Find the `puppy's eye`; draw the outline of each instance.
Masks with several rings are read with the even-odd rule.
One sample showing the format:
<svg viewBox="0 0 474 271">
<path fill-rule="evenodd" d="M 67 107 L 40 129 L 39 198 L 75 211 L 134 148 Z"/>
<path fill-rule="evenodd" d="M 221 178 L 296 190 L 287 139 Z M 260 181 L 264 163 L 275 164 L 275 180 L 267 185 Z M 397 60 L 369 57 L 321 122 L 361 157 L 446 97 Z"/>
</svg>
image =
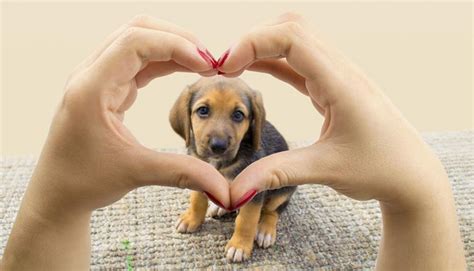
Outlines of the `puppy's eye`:
<svg viewBox="0 0 474 271">
<path fill-rule="evenodd" d="M 233 111 L 232 117 L 233 121 L 238 122 L 242 122 L 245 117 L 244 113 L 242 111 L 238 110 L 234 112 Z"/>
<path fill-rule="evenodd" d="M 202 106 L 198 108 L 196 112 L 197 112 L 198 116 L 202 118 L 208 117 L 209 113 L 209 108 L 205 106 Z"/>
</svg>

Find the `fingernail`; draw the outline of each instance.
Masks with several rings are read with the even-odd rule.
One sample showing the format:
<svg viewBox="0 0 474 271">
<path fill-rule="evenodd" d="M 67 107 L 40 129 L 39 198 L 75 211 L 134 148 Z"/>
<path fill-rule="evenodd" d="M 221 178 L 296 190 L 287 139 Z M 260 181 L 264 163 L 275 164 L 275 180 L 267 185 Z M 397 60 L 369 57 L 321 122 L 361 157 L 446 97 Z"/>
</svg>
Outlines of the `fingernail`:
<svg viewBox="0 0 474 271">
<path fill-rule="evenodd" d="M 218 71 L 217 74 L 220 75 L 227 74 L 224 72 Z"/>
<path fill-rule="evenodd" d="M 213 70 L 216 66 L 218 64 L 214 62 L 217 62 L 211 58 L 207 53 L 198 47 L 197 46 L 197 50 L 199 54 L 208 64 L 212 66 Z M 206 50 L 207 52 L 207 49 Z"/>
<path fill-rule="evenodd" d="M 212 65 L 213 69 L 216 69 L 217 67 L 217 62 L 214 57 L 208 49 L 205 50 L 206 53 L 210 58 Z"/>
<path fill-rule="evenodd" d="M 205 191 L 204 192 L 209 199 L 217 205 L 224 209 L 228 209 L 227 208 L 223 206 L 223 204 L 218 201 L 213 195 Z"/>
<path fill-rule="evenodd" d="M 238 209 L 253 198 L 256 194 L 258 192 L 254 189 L 253 189 L 244 194 L 236 204 L 236 206 L 231 209 L 235 210 Z"/>
<path fill-rule="evenodd" d="M 222 66 L 228 57 L 230 52 L 230 48 L 226 50 L 220 57 L 217 61 L 217 65 L 216 68 L 218 68 Z"/>
</svg>

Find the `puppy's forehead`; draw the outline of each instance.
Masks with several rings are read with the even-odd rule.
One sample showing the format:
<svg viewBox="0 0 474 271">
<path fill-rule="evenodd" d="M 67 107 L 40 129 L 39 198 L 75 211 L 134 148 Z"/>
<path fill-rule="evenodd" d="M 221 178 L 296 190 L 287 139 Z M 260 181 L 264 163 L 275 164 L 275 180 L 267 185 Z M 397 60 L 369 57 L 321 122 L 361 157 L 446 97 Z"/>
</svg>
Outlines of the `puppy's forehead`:
<svg viewBox="0 0 474 271">
<path fill-rule="evenodd" d="M 215 103 L 221 106 L 234 106 L 238 103 L 243 103 L 249 110 L 250 106 L 250 102 L 248 96 L 250 89 L 242 80 L 235 78 L 227 78 L 219 76 L 220 77 L 203 78 L 190 87 L 196 90 L 195 94 L 190 104 L 194 104 L 198 101 L 202 100 L 211 103 Z"/>
<path fill-rule="evenodd" d="M 242 80 L 239 78 L 228 78 L 221 76 L 215 76 L 211 77 L 203 77 L 196 82 L 191 87 L 201 90 L 205 90 L 210 88 L 221 89 L 228 89 L 232 88 L 238 90 L 245 91 L 250 90 L 249 86 Z"/>
</svg>

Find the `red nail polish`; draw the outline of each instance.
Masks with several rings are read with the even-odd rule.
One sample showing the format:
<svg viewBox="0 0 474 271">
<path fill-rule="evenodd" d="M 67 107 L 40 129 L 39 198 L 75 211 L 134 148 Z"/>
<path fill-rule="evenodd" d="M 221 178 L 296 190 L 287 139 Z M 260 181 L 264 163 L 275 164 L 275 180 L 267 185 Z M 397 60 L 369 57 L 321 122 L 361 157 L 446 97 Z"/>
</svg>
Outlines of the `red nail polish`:
<svg viewBox="0 0 474 271">
<path fill-rule="evenodd" d="M 227 74 L 225 72 L 218 71 L 217 73 L 218 75 Z"/>
<path fill-rule="evenodd" d="M 213 69 L 217 68 L 217 62 L 214 57 L 207 48 L 205 52 L 208 55 L 211 61 L 211 62 Z"/>
<path fill-rule="evenodd" d="M 209 199 L 217 205 L 224 209 L 228 210 L 227 208 L 223 206 L 223 204 L 218 201 L 213 195 L 205 191 L 204 192 Z"/>
<path fill-rule="evenodd" d="M 207 53 L 203 51 L 199 48 L 197 48 L 197 50 L 199 54 L 207 63 L 211 65 L 213 69 L 214 69 L 217 64 L 215 64 L 216 61 L 211 59 L 211 58 Z"/>
<path fill-rule="evenodd" d="M 230 52 L 230 49 L 228 49 L 221 55 L 222 56 L 218 59 L 216 68 L 218 68 L 222 66 L 228 57 Z"/>
<path fill-rule="evenodd" d="M 231 209 L 235 210 L 238 209 L 253 198 L 257 193 L 258 192 L 254 189 L 249 191 L 241 197 L 241 199 L 237 202 L 236 206 Z"/>
</svg>

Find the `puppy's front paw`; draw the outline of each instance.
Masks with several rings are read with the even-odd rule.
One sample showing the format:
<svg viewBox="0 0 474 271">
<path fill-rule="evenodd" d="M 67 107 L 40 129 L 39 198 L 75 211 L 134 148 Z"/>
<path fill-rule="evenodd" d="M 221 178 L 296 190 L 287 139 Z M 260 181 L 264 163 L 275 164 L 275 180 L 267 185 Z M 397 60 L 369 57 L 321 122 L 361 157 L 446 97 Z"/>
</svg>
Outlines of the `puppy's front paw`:
<svg viewBox="0 0 474 271">
<path fill-rule="evenodd" d="M 195 232 L 204 221 L 204 219 L 199 217 L 198 215 L 193 212 L 189 210 L 186 211 L 186 212 L 182 214 L 176 225 L 176 228 L 178 232 L 183 233 L 190 233 Z"/>
<path fill-rule="evenodd" d="M 255 239 L 259 247 L 263 248 L 267 248 L 271 246 L 275 243 L 276 239 L 276 225 L 275 225 L 271 223 L 265 223 L 265 221 L 262 221 L 258 226 L 257 233 L 255 237 Z"/>
<path fill-rule="evenodd" d="M 226 247 L 226 257 L 228 261 L 233 262 L 241 262 L 245 260 L 249 259 L 252 252 L 253 246 L 253 241 L 252 239 L 244 238 L 234 234 L 231 239 L 228 243 Z"/>
<path fill-rule="evenodd" d="M 207 213 L 206 215 L 209 217 L 220 217 L 228 213 L 228 211 L 224 209 L 221 208 L 212 202 L 210 200 L 209 204 L 210 203 L 208 208 Z"/>
</svg>

